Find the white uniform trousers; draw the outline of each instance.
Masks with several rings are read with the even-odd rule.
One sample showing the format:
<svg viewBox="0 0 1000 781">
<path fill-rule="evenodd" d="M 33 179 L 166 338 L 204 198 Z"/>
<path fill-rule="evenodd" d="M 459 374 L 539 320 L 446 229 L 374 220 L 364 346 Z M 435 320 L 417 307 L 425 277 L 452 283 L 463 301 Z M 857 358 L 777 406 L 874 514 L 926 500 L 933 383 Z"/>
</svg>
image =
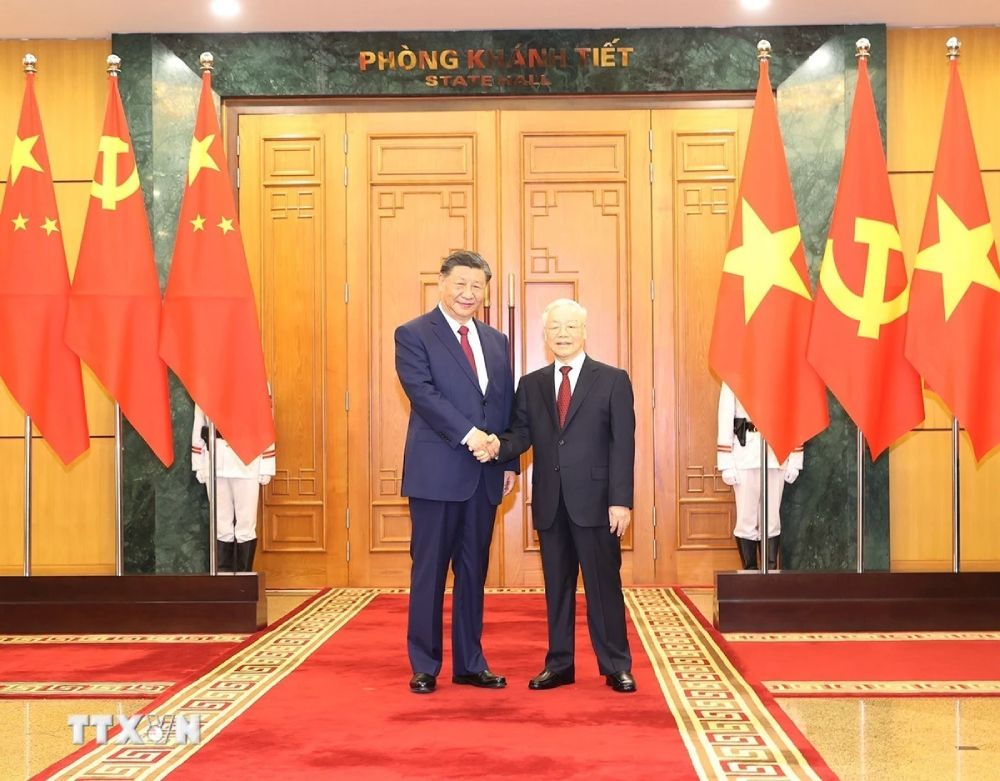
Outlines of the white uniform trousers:
<svg viewBox="0 0 1000 781">
<path fill-rule="evenodd" d="M 221 478 L 217 479 L 216 504 L 217 523 L 216 534 L 218 540 L 224 542 L 245 542 L 256 539 L 256 527 L 260 485 L 258 480 L 245 478 Z"/>
<path fill-rule="evenodd" d="M 757 541 L 761 540 L 760 517 L 760 478 L 759 469 L 738 469 L 739 482 L 733 486 L 736 504 L 736 520 L 734 536 L 745 539 Z M 780 535 L 780 505 L 785 484 L 783 468 L 770 468 L 768 472 L 768 537 L 774 537 Z"/>
</svg>

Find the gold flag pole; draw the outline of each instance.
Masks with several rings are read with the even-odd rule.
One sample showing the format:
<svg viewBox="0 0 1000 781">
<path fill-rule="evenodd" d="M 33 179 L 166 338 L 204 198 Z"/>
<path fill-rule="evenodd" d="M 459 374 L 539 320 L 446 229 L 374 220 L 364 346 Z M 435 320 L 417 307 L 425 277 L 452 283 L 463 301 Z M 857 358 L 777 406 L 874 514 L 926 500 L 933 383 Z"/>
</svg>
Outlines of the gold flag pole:
<svg viewBox="0 0 1000 781">
<path fill-rule="evenodd" d="M 24 441 L 24 532 L 23 575 L 28 578 L 31 574 L 32 534 L 32 424 L 30 415 L 25 414 Z M 28 52 L 22 59 L 24 74 L 33 74 L 37 72 L 37 58 Z"/>
<path fill-rule="evenodd" d="M 768 559 L 768 514 L 769 508 L 768 485 L 768 446 L 762 431 L 760 434 L 760 521 L 758 525 L 761 535 L 759 558 L 761 563 L 760 570 L 764 575 L 769 572 Z M 771 58 L 771 46 L 768 40 L 760 40 L 757 45 L 757 57 L 760 67 Z"/>
<path fill-rule="evenodd" d="M 961 537 L 960 528 L 960 444 L 959 437 L 960 425 L 957 417 L 953 416 L 952 425 L 952 530 L 953 544 L 952 561 L 952 571 L 956 573 L 960 572 L 961 561 L 960 542 Z M 956 61 L 960 55 L 961 41 L 956 37 L 952 36 L 946 40 L 947 56 L 949 61 Z"/>
</svg>

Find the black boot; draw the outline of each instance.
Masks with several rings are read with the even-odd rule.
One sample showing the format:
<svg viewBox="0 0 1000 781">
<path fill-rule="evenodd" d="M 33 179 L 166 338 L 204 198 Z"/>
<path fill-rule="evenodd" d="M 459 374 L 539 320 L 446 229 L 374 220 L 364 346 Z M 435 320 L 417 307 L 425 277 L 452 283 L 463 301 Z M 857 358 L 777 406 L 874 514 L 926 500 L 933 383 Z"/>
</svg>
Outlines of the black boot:
<svg viewBox="0 0 1000 781">
<path fill-rule="evenodd" d="M 759 569 L 758 560 L 758 543 L 753 540 L 749 540 L 739 537 L 735 537 L 738 546 L 743 570 L 755 570 Z"/>
<path fill-rule="evenodd" d="M 217 572 L 233 572 L 234 558 L 235 553 L 234 548 L 235 544 L 232 542 L 226 542 L 221 540 L 217 540 L 216 560 Z"/>
<path fill-rule="evenodd" d="M 236 543 L 236 572 L 253 572 L 253 563 L 257 541 L 256 538 L 248 541 Z"/>
<path fill-rule="evenodd" d="M 768 538 L 766 547 L 767 551 L 767 562 L 769 570 L 776 570 L 777 568 L 778 556 L 780 544 L 780 535 L 776 535 Z"/>
</svg>

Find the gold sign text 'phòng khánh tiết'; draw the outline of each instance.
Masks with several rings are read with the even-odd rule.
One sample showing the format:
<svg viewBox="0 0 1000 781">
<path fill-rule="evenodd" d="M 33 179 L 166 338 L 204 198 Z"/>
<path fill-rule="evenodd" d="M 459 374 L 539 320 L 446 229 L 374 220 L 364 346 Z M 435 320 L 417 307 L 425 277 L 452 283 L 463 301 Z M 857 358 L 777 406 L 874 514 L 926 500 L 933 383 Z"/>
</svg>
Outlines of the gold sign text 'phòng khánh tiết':
<svg viewBox="0 0 1000 781">
<path fill-rule="evenodd" d="M 413 74 L 429 88 L 448 87 L 457 88 L 480 87 L 486 88 L 518 86 L 543 87 L 552 85 L 547 71 L 616 68 L 629 68 L 634 57 L 635 48 L 620 45 L 619 38 L 597 46 L 580 46 L 569 48 L 523 47 L 519 45 L 511 49 L 411 49 L 407 44 L 391 50 L 360 51 L 358 55 L 359 72 L 376 72 Z"/>
</svg>

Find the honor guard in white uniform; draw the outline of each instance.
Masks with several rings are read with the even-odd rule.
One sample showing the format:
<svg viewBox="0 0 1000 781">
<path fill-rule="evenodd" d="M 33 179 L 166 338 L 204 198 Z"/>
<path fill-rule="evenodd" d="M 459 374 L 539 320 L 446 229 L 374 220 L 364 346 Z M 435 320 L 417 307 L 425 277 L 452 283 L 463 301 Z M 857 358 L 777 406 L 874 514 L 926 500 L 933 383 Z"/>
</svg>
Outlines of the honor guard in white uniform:
<svg viewBox="0 0 1000 781">
<path fill-rule="evenodd" d="M 746 411 L 727 384 L 723 382 L 718 407 L 717 467 L 725 484 L 733 487 L 736 504 L 736 521 L 734 533 L 744 569 L 758 569 L 757 547 L 761 538 L 760 517 L 760 480 L 761 442 L 760 435 Z M 784 463 L 779 464 L 774 452 L 768 446 L 768 523 L 766 551 L 769 570 L 776 568 L 780 533 L 780 507 L 784 484 L 794 482 L 803 466 L 803 451 L 801 447 L 795 449 Z"/>
<path fill-rule="evenodd" d="M 216 502 L 217 570 L 225 572 L 245 572 L 252 571 L 256 545 L 257 514 L 260 486 L 267 485 L 275 474 L 275 447 L 273 443 L 260 455 L 248 464 L 243 463 L 225 440 L 225 432 L 216 430 Z M 198 481 L 207 486 L 209 478 L 208 419 L 197 404 L 194 411 L 191 465 Z"/>
</svg>

